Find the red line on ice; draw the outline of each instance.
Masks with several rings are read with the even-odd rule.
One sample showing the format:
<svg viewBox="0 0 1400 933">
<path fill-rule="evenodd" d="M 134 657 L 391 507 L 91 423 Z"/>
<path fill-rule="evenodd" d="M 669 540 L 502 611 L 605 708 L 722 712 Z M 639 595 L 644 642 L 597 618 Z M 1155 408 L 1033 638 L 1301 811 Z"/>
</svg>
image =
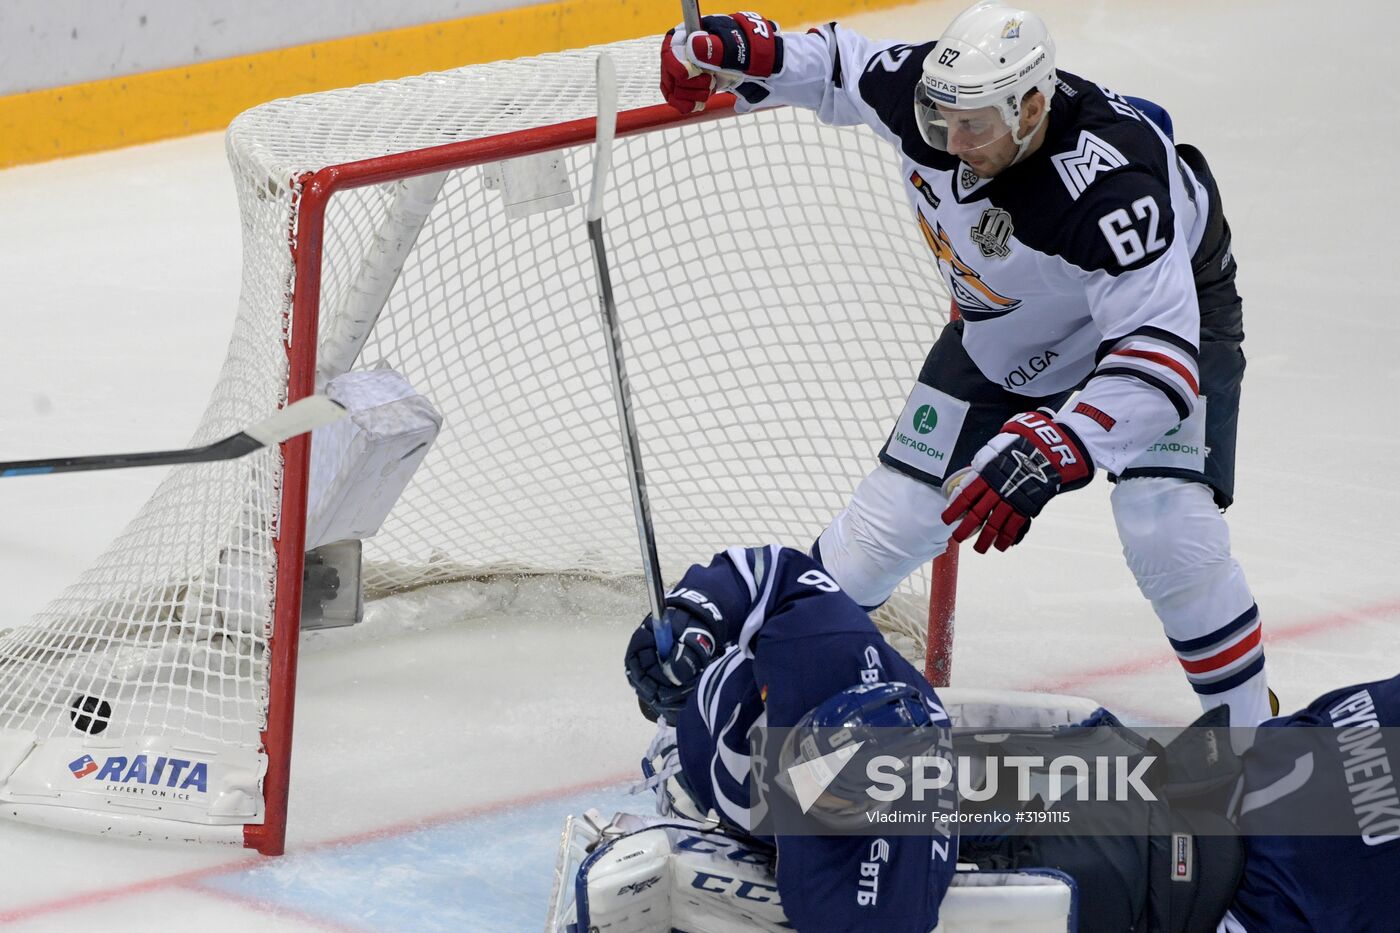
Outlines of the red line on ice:
<svg viewBox="0 0 1400 933">
<path fill-rule="evenodd" d="M 204 879 L 237 872 L 272 863 L 260 856 L 252 856 L 229 863 L 172 875 L 86 892 L 68 897 L 0 911 L 0 925 L 82 908 L 106 902 L 176 887 L 186 888 L 204 894 L 226 895 L 198 885 Z M 296 846 L 287 856 L 339 847 L 344 847 L 410 833 L 472 817 L 494 813 L 591 790 L 600 790 L 628 782 L 636 775 L 630 772 L 485 803 L 418 819 L 390 825 L 347 836 Z"/>
<path fill-rule="evenodd" d="M 1335 612 L 1287 627 L 1276 627 L 1264 626 L 1264 642 L 1266 653 L 1269 645 L 1307 638 L 1320 633 L 1347 625 L 1400 614 L 1400 598 L 1383 602 Z M 1033 689 L 1060 693 L 1073 692 L 1088 684 L 1127 675 L 1142 673 L 1156 668 L 1172 666 L 1176 659 L 1169 646 L 1164 644 L 1161 651 L 1096 668 L 1092 668 L 1059 680 L 1038 684 Z"/>
</svg>

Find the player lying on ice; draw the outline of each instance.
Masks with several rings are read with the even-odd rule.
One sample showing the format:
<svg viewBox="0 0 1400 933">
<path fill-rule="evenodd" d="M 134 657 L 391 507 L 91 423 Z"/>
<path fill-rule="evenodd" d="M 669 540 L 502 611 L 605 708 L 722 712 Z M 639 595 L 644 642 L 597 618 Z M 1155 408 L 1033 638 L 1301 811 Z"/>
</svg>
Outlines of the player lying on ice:
<svg viewBox="0 0 1400 933">
<path fill-rule="evenodd" d="M 1400 927 L 1400 798 L 1390 766 L 1400 767 L 1400 748 L 1380 727 L 1400 725 L 1400 677 L 1333 690 L 1296 714 L 1271 720 L 1238 759 L 1222 731 L 1229 707 L 1215 708 L 1165 749 L 1118 725 L 1111 715 L 1078 698 L 935 689 L 885 642 L 868 617 L 809 557 L 790 548 L 732 548 L 688 571 L 668 596 L 660 625 L 649 618 L 632 634 L 625 669 L 644 709 L 675 725 L 661 730 L 644 766 L 662 818 L 621 817 L 589 838 L 596 854 L 576 876 L 592 922 L 610 931 L 755 929 L 929 931 L 943 918 L 943 931 L 1224 931 L 1392 931 Z M 1128 772 L 1147 754 L 1156 762 L 1145 774 L 1159 801 L 1098 809 L 1066 797 L 1048 807 L 1074 817 L 1063 829 L 1037 835 L 989 835 L 964 819 L 956 876 L 948 843 L 960 841 L 957 831 L 882 832 L 848 835 L 753 835 L 760 798 L 750 762 L 776 760 L 780 773 L 891 726 L 903 726 L 900 754 L 943 748 L 950 716 L 957 764 L 985 765 L 987 754 L 1123 753 Z M 1348 831 L 1329 836 L 1260 835 L 1290 817 L 1328 809 L 1351 821 Z M 855 803 L 867 781 L 858 755 L 836 773 L 813 814 Z M 1036 811 L 1047 807 L 1001 781 L 1002 793 L 988 801 L 938 800 L 945 812 Z M 794 727 L 774 760 L 751 744 L 780 727 Z M 1321 737 L 1306 770 L 1296 758 L 1299 736 Z M 776 787 L 793 796 L 796 782 L 777 777 Z"/>
<path fill-rule="evenodd" d="M 673 30 L 661 48 L 661 92 L 683 114 L 702 108 L 716 90 L 733 89 L 738 111 L 785 105 L 810 109 L 824 124 L 864 125 L 893 147 L 912 216 L 908 234 L 928 242 L 930 279 L 940 275 L 962 317 L 940 330 L 875 467 L 820 536 L 818 557 L 826 571 L 862 606 L 877 607 L 907 575 L 959 540 L 972 539 L 977 552 L 1017 545 L 1052 497 L 1085 486 L 1101 471 L 1114 483 L 1111 505 L 1126 561 L 1204 707 L 1229 704 L 1240 723 L 1272 716 L 1258 608 L 1232 549 L 1223 510 L 1232 503 L 1239 399 L 1244 371 L 1242 307 L 1230 234 L 1218 187 L 1200 151 L 1174 142 L 1164 110 L 1057 68 L 1054 41 L 1039 15 L 1010 5 L 982 2 L 958 15 L 937 41 L 873 41 L 832 21 L 804 33 L 786 33 L 756 12 L 703 17 L 701 33 Z"/>
</svg>

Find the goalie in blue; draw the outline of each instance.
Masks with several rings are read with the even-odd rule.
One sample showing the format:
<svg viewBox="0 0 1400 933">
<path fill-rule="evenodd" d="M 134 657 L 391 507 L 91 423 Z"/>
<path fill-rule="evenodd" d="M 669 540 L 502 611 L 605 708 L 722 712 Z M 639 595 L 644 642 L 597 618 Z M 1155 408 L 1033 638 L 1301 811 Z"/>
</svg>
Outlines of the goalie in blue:
<svg viewBox="0 0 1400 933">
<path fill-rule="evenodd" d="M 932 931 L 959 861 L 990 871 L 1048 870 L 1069 876 L 1078 891 L 1078 933 L 1154 930 L 1164 933 L 1291 933 L 1326 929 L 1381 933 L 1400 929 L 1400 791 L 1400 734 L 1400 677 L 1333 690 L 1299 712 L 1265 722 L 1244 754 L 1232 755 L 1227 706 L 1212 710 L 1166 749 L 1128 730 L 1103 709 L 1079 725 L 1039 731 L 1030 750 L 1050 758 L 1086 735 L 1085 726 L 1105 726 L 1121 738 L 1113 753 L 1155 757 L 1148 779 L 1161 802 L 1104 811 L 1061 801 L 1048 807 L 1075 811 L 1064 831 L 1033 835 L 905 834 L 766 836 L 756 832 L 765 802 L 755 790 L 750 770 L 763 751 L 750 743 L 770 728 L 793 727 L 777 769 L 823 757 L 834 749 L 820 743 L 823 729 L 846 728 L 859 740 L 869 727 L 900 726 L 931 744 L 952 725 L 943 702 L 919 672 L 887 645 L 868 617 L 810 558 L 789 548 L 731 548 L 689 571 L 669 594 L 659 625 L 649 618 L 631 635 L 625 669 L 645 711 L 676 726 L 669 748 L 657 747 L 669 767 L 647 766 L 672 815 L 699 821 L 715 817 L 728 832 L 776 855 L 773 872 L 785 917 L 798 930 Z M 1009 718 L 981 729 L 955 728 L 952 748 L 961 769 L 967 757 L 1015 753 L 1015 709 L 1008 703 Z M 854 761 L 827 789 L 854 805 L 867 772 Z M 1332 816 L 1333 835 L 1288 835 L 1314 815 Z M 1041 801 L 1000 799 L 990 805 L 1017 811 L 1045 808 Z M 970 812 L 984 805 L 949 800 L 938 805 Z M 957 691 L 947 690 L 949 709 L 959 710 Z"/>
<path fill-rule="evenodd" d="M 625 668 L 644 709 L 675 724 L 680 810 L 701 817 L 712 810 L 727 827 L 752 837 L 760 815 L 751 783 L 751 727 L 792 728 L 791 736 L 815 737 L 843 727 L 855 730 L 900 726 L 902 734 L 922 736 L 931 747 L 947 734 L 948 718 L 927 679 L 886 643 L 868 616 L 809 557 L 797 551 L 772 545 L 759 548 L 732 548 L 691 569 L 668 595 L 660 624 L 648 620 L 632 635 Z M 757 840 L 776 849 L 776 882 L 787 919 L 801 931 L 879 930 L 883 933 L 926 933 L 938 924 L 939 905 L 955 869 L 956 839 L 946 826 L 923 835 L 758 835 Z M 784 762 L 819 756 L 828 749 L 795 754 L 788 748 Z"/>
</svg>

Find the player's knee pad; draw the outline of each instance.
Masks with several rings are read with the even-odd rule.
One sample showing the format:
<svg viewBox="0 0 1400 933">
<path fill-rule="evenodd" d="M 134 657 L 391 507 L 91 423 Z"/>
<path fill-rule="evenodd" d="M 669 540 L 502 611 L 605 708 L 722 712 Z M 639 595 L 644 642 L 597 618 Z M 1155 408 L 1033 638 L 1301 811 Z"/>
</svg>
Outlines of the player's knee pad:
<svg viewBox="0 0 1400 933">
<path fill-rule="evenodd" d="M 857 603 L 869 609 L 884 602 L 903 579 L 923 564 L 944 551 L 952 529 L 939 518 L 948 501 L 940 490 L 881 464 L 859 484 L 848 506 L 839 513 L 819 538 L 815 549 L 824 568 Z"/>
<path fill-rule="evenodd" d="M 1124 556 L 1142 592 L 1160 612 L 1175 603 L 1225 600 L 1220 611 L 1239 611 L 1252 603 L 1237 564 L 1231 556 L 1228 526 L 1214 502 L 1211 490 L 1203 484 L 1176 478 L 1142 477 L 1119 481 L 1110 497 Z M 1231 591 L 1240 591 L 1234 598 L 1230 598 Z M 1243 607 L 1234 606 L 1243 599 Z"/>
</svg>

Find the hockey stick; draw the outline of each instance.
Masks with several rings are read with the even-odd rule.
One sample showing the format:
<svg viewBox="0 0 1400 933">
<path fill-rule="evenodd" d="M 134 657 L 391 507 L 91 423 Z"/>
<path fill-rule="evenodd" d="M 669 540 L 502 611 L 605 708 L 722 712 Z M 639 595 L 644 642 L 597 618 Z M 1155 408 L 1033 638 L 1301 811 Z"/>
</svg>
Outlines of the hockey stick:
<svg viewBox="0 0 1400 933">
<path fill-rule="evenodd" d="M 163 451 L 53 458 L 6 462 L 0 462 L 0 477 L 116 469 L 131 467 L 208 462 L 236 459 L 261 448 L 279 443 L 344 417 L 347 411 L 341 404 L 325 396 L 313 395 L 293 403 L 269 417 L 233 435 L 205 446 Z"/>
<path fill-rule="evenodd" d="M 609 271 L 602 222 L 602 210 L 617 120 L 617 89 L 615 68 L 610 56 L 604 52 L 599 55 L 596 69 L 598 106 L 595 155 L 590 195 L 586 212 L 587 228 L 595 266 L 613 390 L 626 452 L 629 478 L 645 579 L 658 646 L 663 654 L 670 649 L 669 638 L 663 647 L 661 622 L 664 596 L 648 498 L 624 362 L 621 336 Z"/>
<path fill-rule="evenodd" d="M 700 14 L 697 0 L 681 0 L 681 5 L 684 25 L 688 34 L 694 34 L 701 31 Z"/>
</svg>

